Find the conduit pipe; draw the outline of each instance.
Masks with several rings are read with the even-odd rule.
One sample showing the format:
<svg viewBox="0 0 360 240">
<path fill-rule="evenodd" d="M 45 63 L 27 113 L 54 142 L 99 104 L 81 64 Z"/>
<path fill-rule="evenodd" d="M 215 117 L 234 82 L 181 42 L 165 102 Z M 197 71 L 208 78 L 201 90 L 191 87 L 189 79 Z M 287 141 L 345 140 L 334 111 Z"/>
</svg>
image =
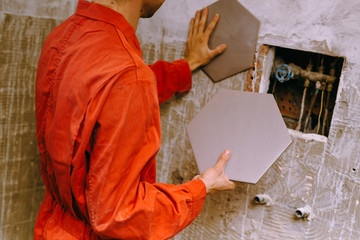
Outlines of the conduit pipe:
<svg viewBox="0 0 360 240">
<path fill-rule="evenodd" d="M 291 68 L 291 69 L 293 73 L 293 78 L 299 78 L 308 79 L 313 82 L 317 82 L 317 81 L 329 83 L 334 83 L 336 79 L 337 78 L 333 75 L 330 75 L 324 74 L 321 72 L 313 72 L 308 69 L 310 68 L 308 68 L 305 70 L 298 66 L 292 63 L 287 65 Z"/>
<path fill-rule="evenodd" d="M 308 206 L 304 206 L 306 207 L 298 208 L 297 208 L 295 212 L 295 216 L 300 219 L 300 218 L 305 219 L 309 219 L 311 214 L 311 208 Z"/>
<path fill-rule="evenodd" d="M 301 107 L 300 118 L 299 116 L 298 124 L 296 130 L 300 131 L 302 122 L 303 114 L 304 114 L 305 102 L 308 88 L 310 85 L 310 80 L 306 78 L 304 82 L 304 88 L 302 100 Z M 307 67 L 307 71 L 311 72 L 312 66 L 311 61 Z"/>
<path fill-rule="evenodd" d="M 328 116 L 328 112 L 330 97 L 333 87 L 333 83 L 328 83 L 327 88 L 327 98 L 326 102 L 324 115 L 322 129 L 322 135 L 324 135 L 327 122 Z M 333 76 L 335 76 L 335 71 L 334 66 L 330 71 L 330 75 Z"/>
<path fill-rule="evenodd" d="M 315 86 L 316 90 L 315 88 L 315 93 L 312 99 L 309 107 L 308 114 L 305 120 L 304 128 L 304 132 L 305 131 L 309 122 L 311 117 L 312 109 L 313 108 L 315 103 L 321 87 L 321 82 L 319 81 L 317 81 Z"/>
<path fill-rule="evenodd" d="M 268 205 L 272 202 L 271 198 L 268 195 L 264 194 L 259 194 L 254 197 L 254 202 L 258 204 L 265 205 L 265 204 Z"/>
</svg>

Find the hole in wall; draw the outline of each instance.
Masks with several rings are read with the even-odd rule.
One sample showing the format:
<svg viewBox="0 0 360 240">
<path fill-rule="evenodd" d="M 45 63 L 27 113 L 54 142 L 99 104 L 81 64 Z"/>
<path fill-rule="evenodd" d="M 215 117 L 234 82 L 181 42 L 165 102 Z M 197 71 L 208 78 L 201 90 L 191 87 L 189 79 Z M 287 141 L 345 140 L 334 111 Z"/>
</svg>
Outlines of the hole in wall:
<svg viewBox="0 0 360 240">
<path fill-rule="evenodd" d="M 270 80 L 268 93 L 273 94 L 285 122 L 288 128 L 300 131 L 306 133 L 313 133 L 328 136 L 331 121 L 335 105 L 339 82 L 344 61 L 343 57 L 337 57 L 316 53 L 278 47 L 272 47 L 276 49 L 270 76 Z"/>
</svg>

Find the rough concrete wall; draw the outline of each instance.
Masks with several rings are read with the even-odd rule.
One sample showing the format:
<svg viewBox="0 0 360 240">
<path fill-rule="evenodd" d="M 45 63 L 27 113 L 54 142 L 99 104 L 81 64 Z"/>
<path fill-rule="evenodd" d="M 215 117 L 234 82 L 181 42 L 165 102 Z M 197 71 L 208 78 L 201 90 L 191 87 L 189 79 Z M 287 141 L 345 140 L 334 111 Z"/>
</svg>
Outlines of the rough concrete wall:
<svg viewBox="0 0 360 240">
<path fill-rule="evenodd" d="M 77 4 L 77 0 L 57 0 L 59 1 L 51 0 L 2 0 L 0 4 L 0 13 L 8 13 L 14 15 L 30 16 L 38 18 L 44 18 L 64 20 L 74 12 Z"/>
<path fill-rule="evenodd" d="M 294 142 L 256 185 L 239 183 L 235 192 L 217 193 L 208 197 L 202 212 L 195 222 L 174 239 L 360 239 L 360 210 L 359 205 L 360 171 L 360 92 L 360 75 L 359 38 L 360 6 L 357 0 L 316 1 L 308 0 L 287 1 L 283 0 L 238 0 L 261 20 L 260 43 L 312 51 L 346 57 L 346 62 L 330 133 L 328 141 L 316 141 L 298 134 L 293 134 Z M 35 71 L 41 45 L 45 37 L 58 22 L 53 19 L 63 20 L 74 11 L 77 0 L 2 0 L 0 4 L 0 90 L 1 94 L 0 169 L 0 218 L 0 239 L 31 239 L 34 221 L 43 196 L 43 188 L 39 170 L 39 160 L 35 143 L 34 94 Z M 220 88 L 246 89 L 246 72 L 214 85 L 202 71 L 193 74 L 194 84 L 193 90 L 186 96 L 173 99 L 161 106 L 163 139 L 163 145 L 158 157 L 158 181 L 177 184 L 190 180 L 198 171 L 184 127 Z M 183 56 L 189 20 L 197 10 L 216 0 L 167 0 L 162 8 L 151 20 L 142 20 L 138 30 L 145 60 L 150 63 L 157 59 L 173 60 Z M 310 221 L 294 220 L 293 215 L 295 208 L 306 205 L 312 206 L 315 218 Z M 267 193 L 273 198 L 273 204 L 269 206 L 253 205 L 252 198 L 259 193 Z"/>
<path fill-rule="evenodd" d="M 32 239 L 35 220 L 44 195 L 44 187 L 40 172 L 39 158 L 36 139 L 35 108 L 34 100 L 35 80 L 37 64 L 43 42 L 46 36 L 60 21 L 53 19 L 64 19 L 74 11 L 76 1 L 44 1 L 2 0 L 0 4 L 0 108 L 0 186 L 0 239 Z"/>
<path fill-rule="evenodd" d="M 262 23 L 259 38 L 259 43 L 316 52 L 345 57 L 346 61 L 342 77 L 329 137 L 326 139 L 292 132 L 294 142 L 275 163 L 256 185 L 238 183 L 236 191 L 212 194 L 207 198 L 202 213 L 194 222 L 174 239 L 360 239 L 360 209 L 359 205 L 360 189 L 360 67 L 360 30 L 358 26 L 360 19 L 360 3 L 355 0 L 337 0 L 333 1 L 321 0 L 296 0 L 292 1 L 280 0 L 238 0 L 259 18 Z M 190 180 L 197 172 L 196 163 L 185 130 L 185 126 L 214 94 L 218 89 L 225 88 L 247 90 L 246 72 L 214 85 L 200 70 L 193 74 L 194 86 L 190 93 L 183 97 L 174 98 L 161 106 L 163 143 L 158 158 L 158 181 L 177 184 Z M 183 56 L 189 20 L 197 10 L 215 1 L 213 0 L 194 1 L 190 0 L 167 0 L 158 13 L 151 20 L 142 20 L 138 29 L 138 35 L 143 48 L 144 59 L 151 64 L 155 59 L 173 60 Z M 311 207 L 314 218 L 308 221 L 294 219 L 295 209 L 306 205 Z M 274 203 L 269 206 L 254 205 L 253 198 L 257 193 L 266 193 L 272 197 Z"/>
</svg>

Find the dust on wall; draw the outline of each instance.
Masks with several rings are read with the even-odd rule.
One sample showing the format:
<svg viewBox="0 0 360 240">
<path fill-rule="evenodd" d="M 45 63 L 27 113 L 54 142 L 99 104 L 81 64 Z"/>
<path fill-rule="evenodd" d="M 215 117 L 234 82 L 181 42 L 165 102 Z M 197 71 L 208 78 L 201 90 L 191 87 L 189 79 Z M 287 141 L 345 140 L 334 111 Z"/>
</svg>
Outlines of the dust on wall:
<svg viewBox="0 0 360 240">
<path fill-rule="evenodd" d="M 319 141 L 293 134 L 294 142 L 256 185 L 238 183 L 235 192 L 217 193 L 208 197 L 200 217 L 174 239 L 360 239 L 360 147 L 360 54 L 360 31 L 358 27 L 360 6 L 357 0 L 316 1 L 310 0 L 270 0 L 265 2 L 258 0 L 238 0 L 262 21 L 259 43 L 317 52 L 345 57 L 346 61 L 328 141 Z M 34 90 L 36 67 L 42 42 L 52 28 L 74 12 L 77 0 L 28 0 L 3 0 L 0 5 L 0 69 L 1 73 L 0 84 L 1 98 L 0 165 L 1 190 L 0 213 L 0 239 L 31 239 L 34 223 L 44 192 L 40 175 L 35 133 Z M 185 126 L 220 88 L 246 90 L 247 72 L 241 73 L 217 84 L 213 84 L 202 71 L 196 71 L 193 76 L 193 88 L 189 94 L 183 97 L 176 97 L 161 106 L 163 141 L 162 148 L 158 156 L 158 181 L 178 184 L 189 180 L 198 172 L 189 142 L 185 132 Z M 152 19 L 142 20 L 137 32 L 143 48 L 144 59 L 150 64 L 158 58 L 170 61 L 183 57 L 189 20 L 197 10 L 216 1 L 214 0 L 195 1 L 191 0 L 166 0 L 165 4 Z M 315 216 L 310 222 L 293 219 L 295 208 L 310 205 Z M 253 205 L 252 198 L 259 193 L 267 193 L 273 198 L 273 204 L 268 206 Z"/>
</svg>

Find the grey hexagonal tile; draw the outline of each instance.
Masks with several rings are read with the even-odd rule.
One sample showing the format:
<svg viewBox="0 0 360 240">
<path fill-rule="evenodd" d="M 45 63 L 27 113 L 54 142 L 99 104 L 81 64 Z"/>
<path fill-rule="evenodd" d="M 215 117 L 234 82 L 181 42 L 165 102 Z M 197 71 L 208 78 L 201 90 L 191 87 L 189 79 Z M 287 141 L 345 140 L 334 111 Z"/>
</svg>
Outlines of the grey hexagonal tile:
<svg viewBox="0 0 360 240">
<path fill-rule="evenodd" d="M 205 106 L 190 123 L 186 127 L 187 131 L 200 173 L 211 167 L 216 163 L 219 156 L 226 149 L 230 149 L 232 153 L 231 158 L 225 170 L 225 172 L 230 179 L 237 181 L 252 183 L 256 183 L 287 147 L 292 141 L 273 96 L 269 94 L 253 93 L 230 90 L 220 90 Z"/>
<path fill-rule="evenodd" d="M 221 44 L 225 43 L 228 47 L 226 51 L 217 57 L 207 65 L 203 67 L 204 72 L 215 82 L 217 82 L 249 68 L 251 67 L 254 59 L 254 54 L 256 49 L 258 34 L 260 26 L 260 21 L 254 16 L 236 0 L 219 0 L 208 7 L 209 13 L 207 23 L 207 25 L 216 13 L 220 14 L 220 19 L 209 40 L 209 45 L 212 49 Z"/>
</svg>

